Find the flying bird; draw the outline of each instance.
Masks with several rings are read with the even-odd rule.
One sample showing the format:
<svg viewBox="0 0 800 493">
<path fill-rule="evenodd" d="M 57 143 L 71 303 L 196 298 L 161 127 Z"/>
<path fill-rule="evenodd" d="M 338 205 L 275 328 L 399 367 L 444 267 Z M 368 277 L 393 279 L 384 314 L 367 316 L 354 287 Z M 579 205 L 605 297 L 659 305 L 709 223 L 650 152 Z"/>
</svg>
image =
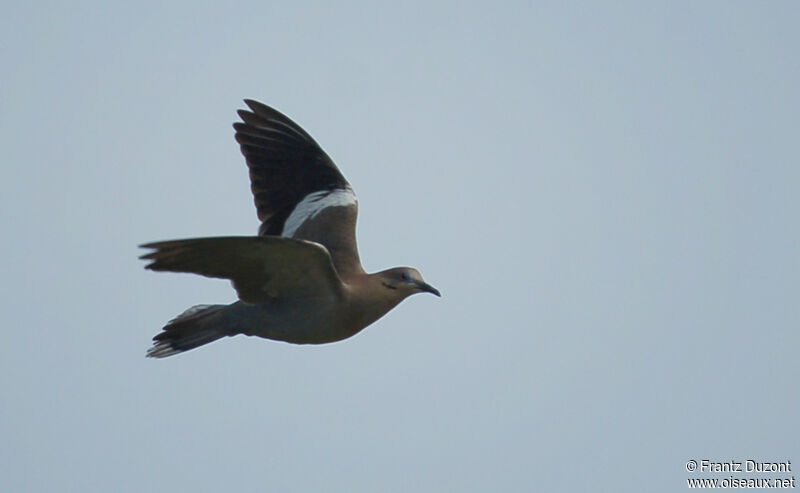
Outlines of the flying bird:
<svg viewBox="0 0 800 493">
<path fill-rule="evenodd" d="M 169 322 L 153 339 L 154 343 L 147 353 L 148 357 L 163 358 L 207 344 L 223 337 L 242 334 L 298 344 L 324 344 L 349 338 L 377 320 L 410 295 L 425 292 L 440 296 L 439 291 L 425 282 L 417 270 L 410 267 L 397 267 L 368 275 L 361 266 L 355 236 L 358 203 L 354 191 L 331 159 L 305 130 L 277 110 L 253 100 L 244 100 L 250 110 L 238 110 L 241 122 L 234 123 L 235 136 L 247 163 L 258 217 L 261 222 L 258 236 L 209 237 L 148 243 L 140 246 L 152 250 L 139 258 L 149 261 L 145 268 L 155 271 L 183 272 L 231 280 L 239 300 L 229 305 L 199 305 L 191 307 Z"/>
</svg>

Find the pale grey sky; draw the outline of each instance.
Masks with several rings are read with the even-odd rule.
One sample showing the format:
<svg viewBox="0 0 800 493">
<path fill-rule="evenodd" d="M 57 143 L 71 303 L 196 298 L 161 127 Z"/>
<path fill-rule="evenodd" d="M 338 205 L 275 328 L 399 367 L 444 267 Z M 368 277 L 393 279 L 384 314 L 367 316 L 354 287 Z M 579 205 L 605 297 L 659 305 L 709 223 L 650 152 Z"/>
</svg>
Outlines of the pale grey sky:
<svg viewBox="0 0 800 493">
<path fill-rule="evenodd" d="M 0 491 L 460 492 L 503 491 L 684 491 L 688 459 L 800 461 L 797 382 L 800 176 L 799 7 L 793 2 L 508 2 L 492 6 L 461 2 L 394 5 L 272 2 L 222 3 L 16 2 L 5 6 L 0 21 L 0 130 L 4 340 L 0 352 Z M 337 163 L 360 197 L 359 242 L 365 268 L 373 271 L 397 265 L 415 265 L 445 297 L 414 296 L 354 339 L 312 348 L 237 336 L 161 362 L 143 358 L 150 341 L 165 321 L 193 304 L 231 302 L 236 294 L 225 281 L 145 272 L 136 245 L 158 239 L 256 233 L 257 225 L 246 169 L 230 128 L 244 97 L 258 99 L 283 111 L 310 132 Z"/>
</svg>

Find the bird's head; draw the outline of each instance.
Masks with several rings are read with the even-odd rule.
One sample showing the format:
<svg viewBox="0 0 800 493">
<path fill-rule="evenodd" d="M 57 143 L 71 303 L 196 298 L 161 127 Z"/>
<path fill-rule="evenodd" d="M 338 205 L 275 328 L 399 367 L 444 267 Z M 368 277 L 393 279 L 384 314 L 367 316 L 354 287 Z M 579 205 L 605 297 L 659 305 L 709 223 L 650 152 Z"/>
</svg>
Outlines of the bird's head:
<svg viewBox="0 0 800 493">
<path fill-rule="evenodd" d="M 431 293 L 437 296 L 441 297 L 440 292 L 435 288 L 424 281 L 421 275 L 416 269 L 408 267 L 396 267 L 379 273 L 381 284 L 385 290 L 392 291 L 396 297 L 404 298 L 413 294 L 423 292 Z"/>
</svg>

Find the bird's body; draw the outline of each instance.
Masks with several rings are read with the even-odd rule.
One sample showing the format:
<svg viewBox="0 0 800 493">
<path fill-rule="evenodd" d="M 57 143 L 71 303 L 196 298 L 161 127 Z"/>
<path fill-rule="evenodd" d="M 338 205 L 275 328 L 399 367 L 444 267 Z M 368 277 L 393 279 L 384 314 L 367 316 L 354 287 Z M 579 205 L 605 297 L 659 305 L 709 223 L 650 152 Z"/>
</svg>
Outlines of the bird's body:
<svg viewBox="0 0 800 493">
<path fill-rule="evenodd" d="M 146 268 L 158 271 L 188 272 L 231 280 L 240 300 L 230 305 L 200 305 L 189 309 L 168 323 L 154 339 L 155 343 L 147 356 L 165 357 L 206 344 L 222 337 L 243 334 L 299 344 L 320 344 L 338 341 L 352 336 L 381 317 L 409 295 L 423 291 L 439 295 L 438 291 L 426 283 L 414 268 L 400 267 L 373 274 L 365 273 L 360 262 L 355 236 L 358 203 L 354 192 L 332 161 L 305 131 L 279 112 L 255 101 L 245 100 L 251 111 L 239 110 L 243 122 L 234 124 L 236 135 L 250 170 L 251 186 L 261 225 L 258 236 L 203 238 L 150 243 L 142 246 L 155 250 L 141 257 L 151 261 Z"/>
</svg>

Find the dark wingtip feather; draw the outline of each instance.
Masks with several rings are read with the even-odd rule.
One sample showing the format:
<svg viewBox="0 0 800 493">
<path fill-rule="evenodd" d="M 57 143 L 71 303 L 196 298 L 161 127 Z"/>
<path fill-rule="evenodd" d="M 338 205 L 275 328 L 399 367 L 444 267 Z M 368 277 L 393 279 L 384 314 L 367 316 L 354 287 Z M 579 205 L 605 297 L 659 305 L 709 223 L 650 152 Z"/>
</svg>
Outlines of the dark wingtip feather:
<svg viewBox="0 0 800 493">
<path fill-rule="evenodd" d="M 140 245 L 141 248 L 152 249 L 152 251 L 145 253 L 138 257 L 140 260 L 151 261 L 144 268 L 149 270 L 160 271 L 169 270 L 171 263 L 175 265 L 174 255 L 182 250 L 182 247 L 185 242 L 173 240 L 174 241 L 168 241 L 152 242 Z"/>
<path fill-rule="evenodd" d="M 267 110 L 270 108 L 265 105 L 255 100 L 247 98 L 246 97 L 243 101 L 249 108 L 255 112 Z"/>
</svg>

